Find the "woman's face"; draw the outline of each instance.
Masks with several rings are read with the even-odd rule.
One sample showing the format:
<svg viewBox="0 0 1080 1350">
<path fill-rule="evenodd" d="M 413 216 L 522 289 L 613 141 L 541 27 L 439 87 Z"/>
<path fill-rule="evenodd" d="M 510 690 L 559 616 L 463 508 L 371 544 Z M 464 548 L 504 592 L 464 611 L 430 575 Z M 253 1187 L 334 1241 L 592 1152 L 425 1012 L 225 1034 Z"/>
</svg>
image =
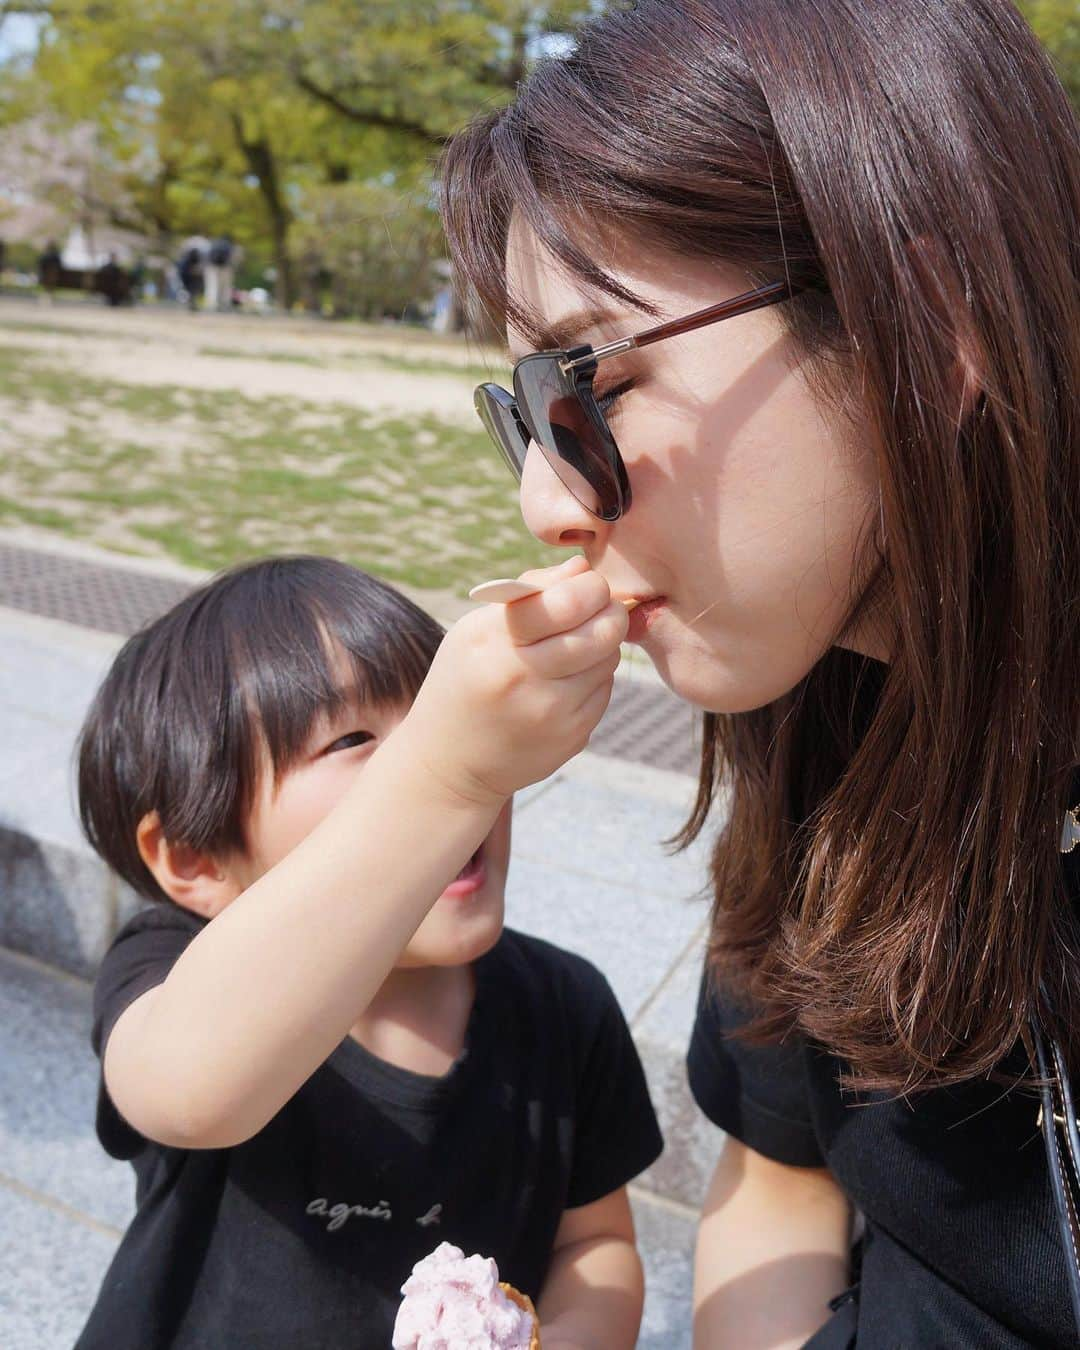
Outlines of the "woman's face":
<svg viewBox="0 0 1080 1350">
<path fill-rule="evenodd" d="M 851 602 L 857 545 L 877 518 L 877 485 L 870 445 L 855 416 L 828 416 L 811 395 L 803 365 L 776 306 L 600 363 L 594 385 L 599 396 L 624 387 L 607 416 L 625 462 L 634 498 L 629 512 L 612 525 L 594 518 L 567 491 L 535 445 L 529 447 L 521 488 L 522 513 L 532 533 L 554 547 L 580 548 L 619 599 L 632 596 L 656 601 L 631 615 L 630 639 L 641 643 L 665 681 L 677 694 L 710 711 L 737 712 L 763 706 L 793 688 L 835 641 Z M 686 314 L 751 288 L 752 282 L 740 271 L 617 247 L 601 261 L 631 292 L 657 305 L 659 319 L 585 290 L 524 227 L 514 223 L 508 250 L 508 284 L 558 338 L 544 346 L 595 345 Z M 864 630 L 844 636 L 843 644 L 884 659 L 879 637 Z M 513 360 L 532 349 L 526 337 L 511 329 L 508 335 Z"/>
</svg>

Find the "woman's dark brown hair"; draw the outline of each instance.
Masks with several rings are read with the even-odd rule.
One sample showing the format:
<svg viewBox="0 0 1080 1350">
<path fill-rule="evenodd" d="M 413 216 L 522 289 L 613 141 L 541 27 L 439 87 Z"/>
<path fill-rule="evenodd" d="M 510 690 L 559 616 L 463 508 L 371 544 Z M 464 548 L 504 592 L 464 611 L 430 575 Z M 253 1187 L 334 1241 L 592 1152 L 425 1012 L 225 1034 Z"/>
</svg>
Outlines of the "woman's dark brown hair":
<svg viewBox="0 0 1080 1350">
<path fill-rule="evenodd" d="M 784 276 L 817 288 L 781 308 L 837 416 L 853 396 L 873 427 L 880 482 L 880 515 L 869 523 L 853 590 L 851 620 L 873 607 L 892 639 L 888 667 L 834 647 L 792 692 L 756 712 L 706 716 L 699 798 L 681 839 L 695 837 L 722 787 L 728 814 L 714 853 L 713 961 L 745 982 L 767 1035 L 795 1025 L 846 1060 L 860 1086 L 904 1091 L 989 1073 L 1017 1043 L 1046 983 L 1052 1027 L 1075 1052 L 1080 1044 L 1080 928 L 1063 895 L 1058 840 L 1080 736 L 1080 141 L 1075 114 L 1037 41 L 1008 0 L 647 0 L 609 13 L 583 31 L 572 55 L 539 65 L 511 107 L 478 120 L 451 144 L 444 161 L 444 220 L 455 264 L 496 318 L 528 329 L 533 316 L 506 290 L 504 256 L 510 213 L 517 213 L 573 274 L 600 291 L 634 304 L 589 249 L 605 229 L 676 254 L 736 263 L 758 284 Z"/>
</svg>

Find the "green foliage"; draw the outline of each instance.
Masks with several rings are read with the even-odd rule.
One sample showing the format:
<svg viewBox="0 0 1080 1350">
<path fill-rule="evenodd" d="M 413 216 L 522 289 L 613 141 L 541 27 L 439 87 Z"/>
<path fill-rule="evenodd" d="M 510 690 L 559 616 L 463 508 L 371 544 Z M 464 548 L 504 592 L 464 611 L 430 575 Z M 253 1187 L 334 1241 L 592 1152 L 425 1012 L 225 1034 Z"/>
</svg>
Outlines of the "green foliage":
<svg viewBox="0 0 1080 1350">
<path fill-rule="evenodd" d="M 547 36 L 570 32 L 596 7 L 587 3 L 536 3 L 529 0 L 471 0 L 371 0 L 359 7 L 351 0 L 280 0 L 276 10 L 288 29 L 290 67 L 298 83 L 314 97 L 352 121 L 396 127 L 420 143 L 437 143 L 459 127 L 480 108 L 507 101 Z"/>
<path fill-rule="evenodd" d="M 5 268 L 15 271 L 20 271 L 33 276 L 36 272 L 40 248 L 29 242 L 17 242 L 11 244 L 7 244 L 5 248 Z M 46 331 L 52 331 L 50 327 L 45 325 Z"/>
<path fill-rule="evenodd" d="M 433 264 L 439 248 L 439 224 L 425 196 L 407 197 L 395 189 L 369 183 L 344 183 L 316 187 L 305 193 L 303 218 L 293 228 L 292 241 L 300 275 L 300 285 L 309 309 L 322 310 L 325 289 L 332 314 L 376 319 L 386 315 L 401 315 L 413 301 L 430 295 L 434 287 Z"/>
<path fill-rule="evenodd" d="M 1048 50 L 1055 63 L 1059 74 L 1076 107 L 1080 111 L 1080 3 L 1076 0 L 1019 0 L 1019 8 Z"/>
<path fill-rule="evenodd" d="M 428 206 L 433 159 L 444 140 L 478 110 L 508 101 L 533 60 L 600 6 L 601 0 L 270 0 L 27 0 L 0 5 L 0 14 L 36 13 L 42 26 L 38 50 L 0 65 L 0 173 L 17 161 L 25 179 L 35 158 L 25 150 L 30 127 L 41 168 L 28 193 L 62 204 L 72 216 L 98 216 L 158 238 L 166 248 L 188 235 L 230 233 L 245 248 L 247 281 L 258 281 L 263 266 L 274 263 L 284 304 L 301 294 L 310 306 L 326 301 L 335 312 L 399 310 L 407 285 L 429 286 L 430 259 L 442 250 Z M 1052 55 L 1070 93 L 1080 107 L 1080 1 L 1020 0 L 1021 8 Z M 49 137 L 64 153 L 48 151 Z"/>
<path fill-rule="evenodd" d="M 506 101 L 548 35 L 571 30 L 591 9 L 586 3 L 528 3 L 524 0 L 365 0 L 148 0 L 31 0 L 2 6 L 1 13 L 32 12 L 42 16 L 41 41 L 31 59 L 9 64 L 0 81 L 0 124 L 46 118 L 59 128 L 93 125 L 99 162 L 109 164 L 107 218 L 173 242 L 189 234 L 231 233 L 250 257 L 275 263 L 281 301 L 291 303 L 297 291 L 293 270 L 310 266 L 314 225 L 324 219 L 334 232 L 320 249 L 324 271 L 335 259 L 345 270 L 333 288 L 335 308 L 377 305 L 370 280 L 360 283 L 355 270 L 363 258 L 376 259 L 387 286 L 383 307 L 398 307 L 403 276 L 427 277 L 413 244 L 422 236 L 436 255 L 441 248 L 429 214 L 413 205 L 429 196 L 432 161 L 444 139 L 483 106 Z M 375 245 L 375 221 L 402 223 L 403 234 L 386 249 Z"/>
</svg>

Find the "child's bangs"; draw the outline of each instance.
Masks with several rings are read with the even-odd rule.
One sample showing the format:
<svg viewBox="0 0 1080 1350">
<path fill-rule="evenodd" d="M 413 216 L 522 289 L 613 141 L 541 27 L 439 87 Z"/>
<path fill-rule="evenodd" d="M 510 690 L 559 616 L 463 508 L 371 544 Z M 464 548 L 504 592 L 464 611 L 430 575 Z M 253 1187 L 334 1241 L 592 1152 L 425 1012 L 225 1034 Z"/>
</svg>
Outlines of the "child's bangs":
<svg viewBox="0 0 1080 1350">
<path fill-rule="evenodd" d="M 353 700 L 376 706 L 411 703 L 423 681 L 444 632 L 434 620 L 393 589 L 355 569 L 328 559 L 290 559 L 264 563 L 248 576 L 242 599 L 244 613 L 231 628 L 231 657 L 237 689 L 252 724 L 247 753 L 254 759 L 260 740 L 278 779 L 304 751 L 319 717 L 336 715 Z"/>
</svg>

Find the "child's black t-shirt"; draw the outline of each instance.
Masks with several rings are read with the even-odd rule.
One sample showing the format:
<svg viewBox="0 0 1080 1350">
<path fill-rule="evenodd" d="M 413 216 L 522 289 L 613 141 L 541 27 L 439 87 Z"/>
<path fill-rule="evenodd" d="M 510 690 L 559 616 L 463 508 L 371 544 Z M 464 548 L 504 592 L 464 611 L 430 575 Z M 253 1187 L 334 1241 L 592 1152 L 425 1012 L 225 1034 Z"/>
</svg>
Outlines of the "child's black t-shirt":
<svg viewBox="0 0 1080 1350">
<path fill-rule="evenodd" d="M 462 1055 L 440 1079 L 419 1075 L 380 1060 L 348 1037 L 255 1138 L 226 1150 L 187 1151 L 147 1142 L 122 1119 L 101 1084 L 97 1129 L 110 1155 L 131 1160 L 137 1176 L 137 1212 L 117 1252 L 76 1350 L 249 1347 L 385 1349 L 411 1266 L 444 1240 L 496 1259 L 502 1277 L 533 1297 L 539 1294 L 563 1210 L 596 1201 L 632 1179 L 659 1156 L 663 1143 L 630 1032 L 607 981 L 587 960 L 508 929 L 493 949 L 475 963 L 476 995 Z M 136 997 L 162 981 L 203 922 L 172 906 L 146 909 L 128 924 L 107 954 L 95 988 L 93 1043 L 99 1056 L 118 1017 Z M 253 985 L 251 998 L 274 997 Z"/>
</svg>

